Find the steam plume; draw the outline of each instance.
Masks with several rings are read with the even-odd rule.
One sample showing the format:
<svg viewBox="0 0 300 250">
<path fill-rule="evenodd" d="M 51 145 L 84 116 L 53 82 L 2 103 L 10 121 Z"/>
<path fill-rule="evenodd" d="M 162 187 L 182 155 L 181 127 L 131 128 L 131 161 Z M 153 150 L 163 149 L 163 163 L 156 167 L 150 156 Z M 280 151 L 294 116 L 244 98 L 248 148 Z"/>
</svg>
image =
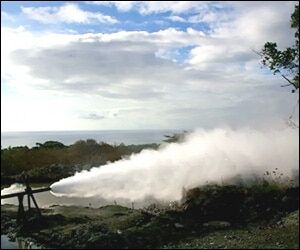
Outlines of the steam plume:
<svg viewBox="0 0 300 250">
<path fill-rule="evenodd" d="M 223 183 L 238 176 L 244 180 L 257 176 L 261 176 L 267 171 L 272 171 L 276 168 L 287 177 L 292 178 L 299 166 L 299 133 L 297 129 L 286 128 L 263 131 L 248 129 L 234 130 L 230 129 L 198 130 L 187 136 L 184 141 L 160 146 L 160 150 L 144 150 L 140 153 L 104 166 L 93 168 L 89 171 L 83 171 L 71 177 L 60 180 L 51 186 L 53 193 L 58 196 L 97 197 L 110 200 L 127 199 L 133 201 L 143 200 L 148 197 L 166 201 L 177 200 L 181 198 L 183 188 L 187 189 L 210 183 Z"/>
</svg>

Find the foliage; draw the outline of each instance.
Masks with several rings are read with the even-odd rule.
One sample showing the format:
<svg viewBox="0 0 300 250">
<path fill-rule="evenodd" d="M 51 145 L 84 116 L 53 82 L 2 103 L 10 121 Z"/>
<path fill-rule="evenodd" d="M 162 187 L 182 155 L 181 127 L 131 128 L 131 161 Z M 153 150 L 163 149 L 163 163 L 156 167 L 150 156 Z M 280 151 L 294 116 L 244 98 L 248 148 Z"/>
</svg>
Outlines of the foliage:
<svg viewBox="0 0 300 250">
<path fill-rule="evenodd" d="M 291 28 L 295 29 L 295 44 L 291 47 L 289 47 L 284 50 L 278 50 L 277 43 L 273 42 L 266 42 L 262 50 L 259 54 L 262 58 L 262 64 L 267 67 L 275 74 L 280 74 L 289 84 L 282 86 L 288 86 L 292 85 L 294 87 L 293 92 L 299 88 L 299 5 L 296 5 L 293 13 L 291 16 Z"/>
<path fill-rule="evenodd" d="M 144 149 L 157 149 L 159 145 L 155 143 L 149 144 L 144 144 L 136 145 L 132 144 L 130 145 L 126 145 L 122 143 L 121 144 L 117 146 L 117 148 L 121 153 L 123 155 L 129 155 L 133 153 L 138 153 L 142 151 Z"/>
<path fill-rule="evenodd" d="M 186 131 L 181 132 L 183 133 L 175 133 L 172 135 L 166 135 L 164 136 L 168 139 L 162 140 L 165 142 L 170 143 L 182 141 L 188 132 Z"/>
<path fill-rule="evenodd" d="M 37 147 L 33 147 L 37 149 L 43 148 L 48 149 L 57 149 L 66 148 L 67 146 L 60 142 L 54 141 L 47 141 L 44 143 L 38 143 L 37 141 L 36 146 Z"/>
<path fill-rule="evenodd" d="M 252 221 L 270 218 L 279 212 L 292 212 L 299 208 L 299 187 L 283 187 L 277 184 L 264 181 L 255 183 L 250 186 L 242 185 L 227 185 L 221 186 L 212 184 L 187 190 L 183 195 L 182 202 L 182 209 L 195 221 L 208 220 L 223 220 L 231 222 Z"/>
<path fill-rule="evenodd" d="M 24 147 L 12 147 L 1 149 L 1 178 L 19 174 L 23 171 L 29 172 L 31 178 L 44 180 L 47 179 L 58 179 L 73 174 L 74 171 L 89 167 L 103 165 L 109 162 L 113 162 L 133 153 L 137 153 L 146 148 L 156 149 L 159 145 L 155 144 L 133 145 L 127 145 L 122 144 L 113 146 L 103 142 L 98 143 L 92 139 L 88 139 L 86 140 L 80 140 L 69 146 L 67 146 L 60 142 L 54 141 L 47 141 L 44 143 L 36 143 L 37 146 L 32 148 Z"/>
</svg>

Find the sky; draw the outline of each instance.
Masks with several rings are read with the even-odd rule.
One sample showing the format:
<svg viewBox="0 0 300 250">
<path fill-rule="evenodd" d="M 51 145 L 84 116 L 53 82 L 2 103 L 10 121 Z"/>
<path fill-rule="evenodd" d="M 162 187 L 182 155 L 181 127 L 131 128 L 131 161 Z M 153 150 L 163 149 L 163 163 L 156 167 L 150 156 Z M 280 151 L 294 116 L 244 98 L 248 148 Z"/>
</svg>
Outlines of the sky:
<svg viewBox="0 0 300 250">
<path fill-rule="evenodd" d="M 1 131 L 93 130 L 122 129 L 180 129 L 213 128 L 222 126 L 237 127 L 257 127 L 286 122 L 298 99 L 299 93 L 291 93 L 291 88 L 280 86 L 287 83 L 280 76 L 274 75 L 260 64 L 260 57 L 252 51 L 259 51 L 267 41 L 277 42 L 279 48 L 285 48 L 294 44 L 294 31 L 290 27 L 290 17 L 297 2 L 281 1 L 234 2 L 222 1 L 170 1 L 166 2 L 152 1 L 100 1 L 65 2 L 61 1 L 1 1 Z"/>
</svg>

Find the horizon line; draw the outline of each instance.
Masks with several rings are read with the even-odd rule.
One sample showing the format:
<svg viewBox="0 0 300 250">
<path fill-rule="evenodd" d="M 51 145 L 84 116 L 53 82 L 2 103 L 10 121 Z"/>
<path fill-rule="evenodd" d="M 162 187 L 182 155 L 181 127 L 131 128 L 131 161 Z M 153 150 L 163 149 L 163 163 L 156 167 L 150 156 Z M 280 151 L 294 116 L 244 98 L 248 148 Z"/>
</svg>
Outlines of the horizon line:
<svg viewBox="0 0 300 250">
<path fill-rule="evenodd" d="M 147 128 L 143 129 L 102 129 L 84 130 L 20 130 L 18 131 L 14 130 L 2 131 L 1 129 L 1 133 L 20 133 L 37 132 L 85 132 L 102 131 L 131 131 L 138 130 L 142 131 L 149 130 L 191 130 L 193 129 L 168 128 Z"/>
</svg>

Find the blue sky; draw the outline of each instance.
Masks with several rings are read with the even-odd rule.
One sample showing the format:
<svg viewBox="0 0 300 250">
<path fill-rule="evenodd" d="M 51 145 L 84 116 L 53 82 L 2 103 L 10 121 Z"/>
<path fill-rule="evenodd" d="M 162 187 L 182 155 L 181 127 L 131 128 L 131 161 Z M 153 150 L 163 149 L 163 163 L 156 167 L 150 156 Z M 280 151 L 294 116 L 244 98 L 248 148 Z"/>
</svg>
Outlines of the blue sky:
<svg viewBox="0 0 300 250">
<path fill-rule="evenodd" d="M 87 1 L 83 2 L 45 1 L 1 1 L 1 58 L 2 64 L 1 91 L 1 104 L 2 131 L 120 129 L 149 129 L 165 128 L 190 129 L 200 127 L 237 126 L 249 126 L 285 120 L 297 97 L 291 94 L 289 88 L 279 88 L 284 83 L 281 78 L 273 75 L 266 69 L 261 69 L 258 56 L 253 53 L 252 49 L 260 50 L 266 41 L 275 41 L 283 48 L 293 44 L 293 31 L 290 27 L 289 20 L 296 2 L 213 2 L 181 1 L 161 2 L 157 1 L 139 2 L 130 1 L 126 2 L 110 1 L 103 2 Z"/>
<path fill-rule="evenodd" d="M 209 23 L 205 22 L 199 22 L 191 23 L 175 20 L 168 19 L 173 16 L 172 11 L 168 11 L 160 13 L 148 14 L 141 14 L 138 10 L 134 9 L 130 11 L 119 11 L 115 5 L 96 5 L 86 2 L 71 1 L 67 2 L 59 1 L 13 1 L 9 2 L 2 2 L 2 11 L 16 19 L 12 22 L 10 18 L 3 18 L 3 25 L 10 27 L 17 27 L 21 25 L 28 27 L 33 31 L 42 31 L 44 30 L 53 31 L 72 30 L 83 33 L 93 30 L 93 32 L 113 32 L 123 30 L 133 31 L 136 30 L 145 30 L 151 32 L 157 31 L 171 27 L 173 27 L 179 30 L 184 30 L 189 27 L 206 32 L 210 31 Z M 86 11 L 94 13 L 99 12 L 105 15 L 113 17 L 119 21 L 111 26 L 107 23 L 91 22 L 88 24 L 77 23 L 73 22 L 60 24 L 56 23 L 51 25 L 43 23 L 30 19 L 22 10 L 22 8 L 59 8 L 66 4 L 78 6 L 82 11 Z M 229 12 L 233 10 L 227 5 L 220 7 L 211 6 L 211 10 L 217 13 L 220 12 Z M 189 13 L 181 13 L 180 17 L 184 19 L 198 13 L 192 9 Z"/>
</svg>

